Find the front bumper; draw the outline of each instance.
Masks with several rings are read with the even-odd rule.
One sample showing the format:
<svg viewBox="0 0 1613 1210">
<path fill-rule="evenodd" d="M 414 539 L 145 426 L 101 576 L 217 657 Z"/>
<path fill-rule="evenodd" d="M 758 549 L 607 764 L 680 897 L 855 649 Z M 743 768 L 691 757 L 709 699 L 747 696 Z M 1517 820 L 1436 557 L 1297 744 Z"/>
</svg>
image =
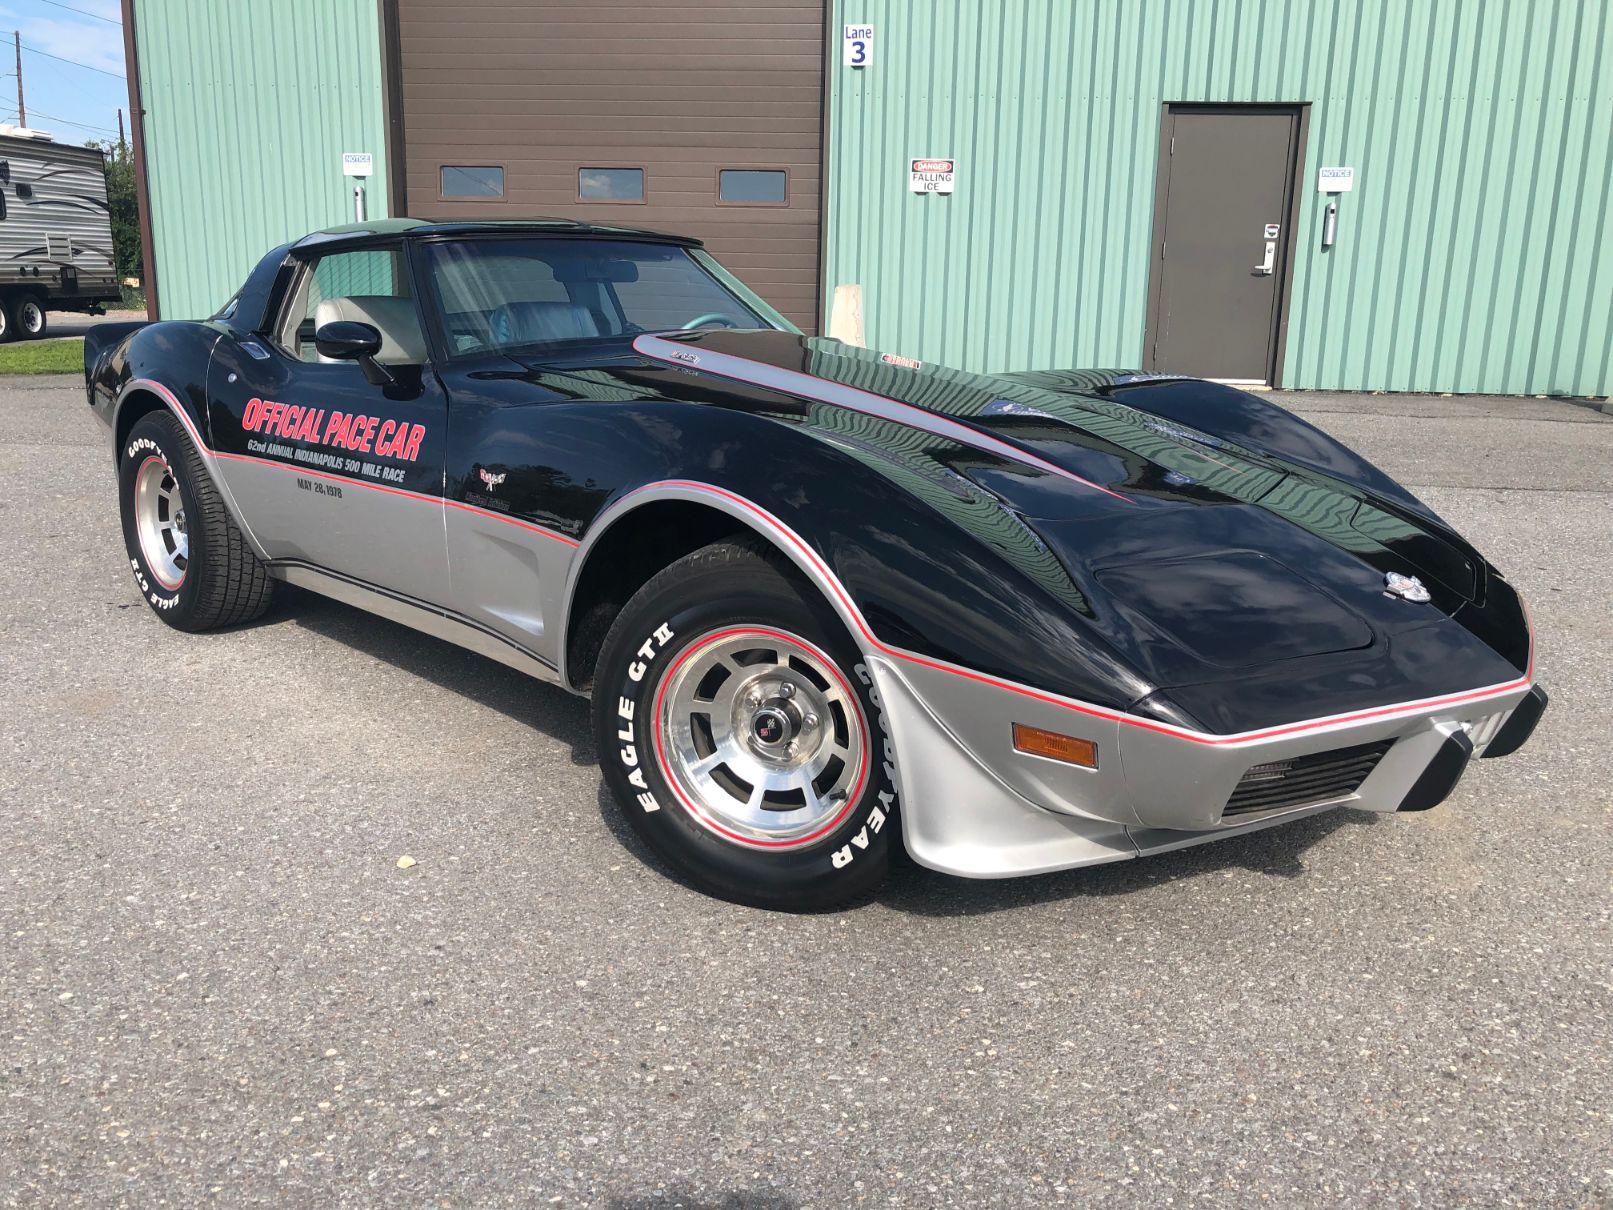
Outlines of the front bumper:
<svg viewBox="0 0 1613 1210">
<path fill-rule="evenodd" d="M 1520 729 L 1508 725 L 1514 715 L 1531 729 L 1545 698 L 1526 681 L 1424 705 L 1396 706 L 1235 737 L 1201 735 L 1110 712 L 1092 712 L 1010 687 L 906 660 L 871 654 L 868 659 L 894 746 L 905 843 L 915 860 L 937 870 L 968 877 L 1008 877 L 1113 861 L 1247 832 L 1339 806 L 1384 812 L 1400 810 L 1426 773 L 1450 766 L 1452 743 L 1482 756 L 1487 745 Z M 1251 768 L 1363 745 L 1388 746 L 1354 791 L 1236 815 L 1224 814 L 1235 789 Z M 1017 722 L 1091 740 L 1099 747 L 1098 769 L 1089 770 L 1019 752 L 1012 746 L 1011 723 Z"/>
</svg>

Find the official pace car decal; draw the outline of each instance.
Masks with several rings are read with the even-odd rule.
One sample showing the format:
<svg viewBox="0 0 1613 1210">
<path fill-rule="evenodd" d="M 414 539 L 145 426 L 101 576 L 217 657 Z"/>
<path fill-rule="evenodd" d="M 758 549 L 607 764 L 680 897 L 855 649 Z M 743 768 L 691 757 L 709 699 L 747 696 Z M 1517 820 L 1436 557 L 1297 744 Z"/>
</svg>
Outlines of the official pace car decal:
<svg viewBox="0 0 1613 1210">
<path fill-rule="evenodd" d="M 250 453 L 364 477 L 403 482 L 405 466 L 383 466 L 352 455 L 367 455 L 410 463 L 416 461 L 427 431 L 424 425 L 366 414 L 291 404 L 254 397 L 248 400 L 242 419 L 242 429 L 273 440 L 249 439 L 246 444 Z M 304 447 L 282 444 L 289 441 L 308 443 Z"/>
</svg>

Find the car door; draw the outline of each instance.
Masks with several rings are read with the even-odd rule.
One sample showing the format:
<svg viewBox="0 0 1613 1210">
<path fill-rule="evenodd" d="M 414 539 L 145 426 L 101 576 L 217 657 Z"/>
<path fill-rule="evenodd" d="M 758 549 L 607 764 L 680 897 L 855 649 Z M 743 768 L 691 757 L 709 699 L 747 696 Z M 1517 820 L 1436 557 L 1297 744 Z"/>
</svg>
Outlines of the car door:
<svg viewBox="0 0 1613 1210">
<path fill-rule="evenodd" d="M 317 253 L 298 263 L 267 331 L 219 341 L 208 373 L 210 424 L 223 476 L 249 528 L 272 560 L 299 564 L 437 605 L 448 596 L 442 493 L 447 400 L 430 360 L 403 246 L 368 245 Z M 375 326 L 383 338 L 376 372 L 355 362 L 322 360 L 314 346 L 315 328 L 334 319 L 357 320 Z"/>
</svg>

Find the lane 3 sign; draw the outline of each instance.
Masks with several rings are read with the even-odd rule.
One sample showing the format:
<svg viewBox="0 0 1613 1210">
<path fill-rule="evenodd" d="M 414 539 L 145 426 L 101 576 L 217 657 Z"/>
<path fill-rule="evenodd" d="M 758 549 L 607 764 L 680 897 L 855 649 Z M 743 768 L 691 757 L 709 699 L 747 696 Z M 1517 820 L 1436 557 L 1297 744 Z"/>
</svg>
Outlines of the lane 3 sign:
<svg viewBox="0 0 1613 1210">
<path fill-rule="evenodd" d="M 874 44 L 874 26 L 870 24 L 848 25 L 843 26 L 843 65 L 850 67 L 866 67 L 872 63 Z"/>
<path fill-rule="evenodd" d="M 935 193 L 950 194 L 954 192 L 955 174 L 955 161 L 951 159 L 927 158 L 915 158 L 910 161 L 910 191 L 917 193 Z"/>
</svg>

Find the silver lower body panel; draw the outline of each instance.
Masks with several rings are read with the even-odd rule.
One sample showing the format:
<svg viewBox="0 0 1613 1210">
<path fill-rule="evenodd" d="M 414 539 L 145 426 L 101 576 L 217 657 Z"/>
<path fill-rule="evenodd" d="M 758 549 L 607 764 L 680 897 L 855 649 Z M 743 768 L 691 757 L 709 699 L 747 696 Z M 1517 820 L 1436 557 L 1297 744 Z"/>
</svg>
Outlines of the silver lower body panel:
<svg viewBox="0 0 1613 1210">
<path fill-rule="evenodd" d="M 1462 729 L 1479 752 L 1529 690 L 1527 682 L 1457 704 L 1398 707 L 1235 737 L 1199 736 L 1083 712 L 994 684 L 872 653 L 868 660 L 895 747 L 904 840 L 916 862 L 947 873 L 974 878 L 1014 877 L 1131 858 L 1242 834 L 1342 806 L 1381 812 L 1395 812 L 1450 734 Z M 1222 813 L 1235 787 L 1252 766 L 1381 741 L 1391 745 L 1352 794 L 1223 819 Z M 1014 721 L 1090 740 L 1098 745 L 1098 768 L 1090 770 L 1019 752 L 1013 747 L 1011 726 Z"/>
<path fill-rule="evenodd" d="M 270 573 L 281 580 L 392 620 L 490 658 L 546 682 L 560 684 L 560 679 L 555 669 L 539 656 L 470 620 L 428 604 L 408 599 L 305 564 L 281 563 L 269 565 Z"/>
</svg>

